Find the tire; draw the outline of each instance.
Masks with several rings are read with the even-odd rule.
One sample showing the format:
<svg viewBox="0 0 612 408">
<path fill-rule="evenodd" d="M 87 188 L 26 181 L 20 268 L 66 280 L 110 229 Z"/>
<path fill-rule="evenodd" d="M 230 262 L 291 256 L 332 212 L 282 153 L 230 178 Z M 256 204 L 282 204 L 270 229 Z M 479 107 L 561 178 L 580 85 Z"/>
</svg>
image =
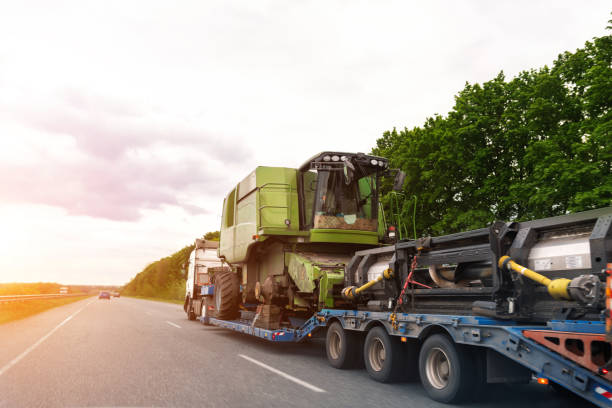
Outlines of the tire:
<svg viewBox="0 0 612 408">
<path fill-rule="evenodd" d="M 405 370 L 406 356 L 406 351 L 404 346 L 398 337 L 389 335 L 384 327 L 377 326 L 371 329 L 366 336 L 363 353 L 365 366 L 371 378 L 377 381 L 384 383 L 398 381 L 402 376 Z"/>
<path fill-rule="evenodd" d="M 405 344 L 403 345 L 404 349 L 404 364 L 401 376 L 401 379 L 408 382 L 415 382 L 419 380 L 419 367 L 418 362 L 419 358 L 419 344 L 416 339 L 408 338 Z"/>
<path fill-rule="evenodd" d="M 344 330 L 341 324 L 336 321 L 329 326 L 326 337 L 326 352 L 329 363 L 334 367 L 339 369 L 356 368 L 363 364 L 362 352 L 361 354 L 362 346 L 361 336 L 357 333 Z"/>
<path fill-rule="evenodd" d="M 188 320 L 192 321 L 196 319 L 196 315 L 194 311 L 193 310 L 193 304 L 192 299 L 189 299 L 188 305 L 187 308 L 187 312 Z"/>
<path fill-rule="evenodd" d="M 419 371 L 422 384 L 429 397 L 436 401 L 444 403 L 458 403 L 464 401 L 473 394 L 477 380 L 475 367 L 471 358 L 472 354 L 465 346 L 457 345 L 446 335 L 436 334 L 428 338 L 424 343 L 419 354 Z"/>
<path fill-rule="evenodd" d="M 228 320 L 232 320 L 238 317 L 239 313 L 240 293 L 240 285 L 238 275 L 232 272 L 224 272 L 215 276 L 214 300 L 215 298 L 215 317 L 219 319 Z"/>
</svg>

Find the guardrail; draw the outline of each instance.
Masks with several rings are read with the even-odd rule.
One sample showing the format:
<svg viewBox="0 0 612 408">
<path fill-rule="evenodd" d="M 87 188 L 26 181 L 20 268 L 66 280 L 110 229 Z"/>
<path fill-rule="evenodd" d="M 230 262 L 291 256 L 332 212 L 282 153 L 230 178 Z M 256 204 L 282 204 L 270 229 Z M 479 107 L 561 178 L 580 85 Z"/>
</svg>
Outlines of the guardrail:
<svg viewBox="0 0 612 408">
<path fill-rule="evenodd" d="M 10 295 L 0 296 L 0 304 L 7 303 L 28 301 L 32 300 L 58 298 L 65 297 L 84 296 L 89 295 L 86 293 L 78 293 L 74 294 L 44 294 L 22 295 Z"/>
</svg>

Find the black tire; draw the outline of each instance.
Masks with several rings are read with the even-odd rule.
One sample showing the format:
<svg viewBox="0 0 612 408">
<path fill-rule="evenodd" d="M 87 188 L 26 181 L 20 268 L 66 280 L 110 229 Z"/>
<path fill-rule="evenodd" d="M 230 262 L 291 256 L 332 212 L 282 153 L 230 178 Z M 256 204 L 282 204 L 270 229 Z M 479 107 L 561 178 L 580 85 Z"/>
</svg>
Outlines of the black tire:
<svg viewBox="0 0 612 408">
<path fill-rule="evenodd" d="M 363 365 L 362 346 L 362 338 L 358 333 L 344 330 L 340 323 L 336 321 L 329 326 L 326 337 L 326 352 L 329 363 L 334 367 L 340 369 L 355 368 Z"/>
<path fill-rule="evenodd" d="M 475 367 L 471 358 L 472 354 L 465 346 L 457 345 L 446 335 L 436 334 L 428 338 L 424 343 L 419 354 L 419 371 L 422 384 L 429 397 L 436 401 L 444 403 L 458 403 L 464 401 L 473 394 L 477 380 Z"/>
<path fill-rule="evenodd" d="M 418 363 L 419 349 L 419 344 L 416 339 L 408 338 L 405 344 L 403 345 L 404 349 L 404 365 L 401 376 L 401 379 L 410 382 L 415 382 L 419 380 L 419 367 Z"/>
<path fill-rule="evenodd" d="M 577 401 L 582 399 L 578 396 L 578 395 L 559 384 L 552 381 L 549 382 L 549 387 L 556 393 L 561 397 L 563 398 L 576 400 Z"/>
<path fill-rule="evenodd" d="M 222 272 L 224 273 L 217 274 L 215 278 L 214 296 L 215 302 L 215 317 L 219 319 L 228 320 L 232 320 L 238 317 L 239 313 L 240 293 L 240 285 L 238 275 L 232 272 Z"/>
<path fill-rule="evenodd" d="M 190 297 L 187 308 L 187 312 L 188 320 L 192 321 L 196 319 L 196 315 L 194 311 L 193 310 L 193 302 L 191 298 Z"/>
<path fill-rule="evenodd" d="M 405 369 L 406 356 L 405 349 L 398 337 L 389 335 L 384 327 L 377 326 L 371 329 L 366 336 L 363 352 L 365 366 L 371 378 L 382 383 L 398 381 L 402 375 Z"/>
</svg>

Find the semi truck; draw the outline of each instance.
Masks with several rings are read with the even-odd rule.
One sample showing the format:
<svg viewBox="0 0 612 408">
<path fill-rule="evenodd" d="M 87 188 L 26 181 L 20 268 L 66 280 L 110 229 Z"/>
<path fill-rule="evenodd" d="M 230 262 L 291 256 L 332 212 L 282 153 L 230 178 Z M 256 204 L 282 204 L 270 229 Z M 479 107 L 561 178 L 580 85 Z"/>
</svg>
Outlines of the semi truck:
<svg viewBox="0 0 612 408">
<path fill-rule="evenodd" d="M 186 288 L 184 304 L 184 309 L 189 320 L 195 320 L 200 317 L 207 318 L 210 313 L 214 311 L 214 301 L 212 297 L 214 293 L 214 286 L 213 281 L 215 273 L 225 271 L 229 271 L 229 267 L 223 265 L 222 261 L 217 257 L 218 241 L 199 239 L 195 239 L 194 248 L 190 254 L 186 270 L 187 270 Z"/>
<path fill-rule="evenodd" d="M 526 222 L 497 221 L 484 228 L 444 236 L 394 240 L 395 225 L 387 225 L 379 200 L 379 189 L 387 177 L 395 190 L 402 190 L 403 173 L 390 169 L 387 159 L 361 153 L 323 152 L 311 158 L 298 168 L 258 167 L 230 191 L 224 201 L 218 255 L 223 266 L 214 277 L 214 315 L 200 316 L 200 321 L 276 342 L 303 341 L 313 335 L 324 335 L 328 362 L 339 369 L 363 365 L 375 381 L 389 382 L 404 378 L 419 378 L 431 399 L 454 404 L 476 394 L 478 387 L 497 382 L 527 382 L 535 375 L 539 381 L 573 392 L 599 406 L 612 406 L 611 346 L 606 334 L 606 318 L 610 330 L 610 287 L 606 280 L 612 272 L 612 207 Z"/>
</svg>

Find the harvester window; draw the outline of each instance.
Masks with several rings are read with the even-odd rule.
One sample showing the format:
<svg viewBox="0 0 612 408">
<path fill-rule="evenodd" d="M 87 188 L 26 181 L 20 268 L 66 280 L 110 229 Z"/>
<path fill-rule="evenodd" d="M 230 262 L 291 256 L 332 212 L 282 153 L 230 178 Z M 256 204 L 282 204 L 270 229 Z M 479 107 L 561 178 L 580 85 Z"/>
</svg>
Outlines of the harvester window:
<svg viewBox="0 0 612 408">
<path fill-rule="evenodd" d="M 316 187 L 317 175 L 316 171 L 311 170 L 306 172 L 302 173 L 302 181 L 304 200 L 303 208 L 304 212 L 304 225 L 310 227 L 312 224 L 313 218 Z"/>
<path fill-rule="evenodd" d="M 314 228 L 377 231 L 377 225 L 376 214 L 373 210 L 372 201 L 375 195 L 374 175 L 370 175 L 351 181 L 347 184 L 343 173 L 339 171 L 318 171 L 317 187 L 315 199 Z"/>
<path fill-rule="evenodd" d="M 226 197 L 224 205 L 224 214 L 223 219 L 225 227 L 229 227 L 234 225 L 234 214 L 235 194 L 236 190 L 235 189 Z"/>
</svg>

